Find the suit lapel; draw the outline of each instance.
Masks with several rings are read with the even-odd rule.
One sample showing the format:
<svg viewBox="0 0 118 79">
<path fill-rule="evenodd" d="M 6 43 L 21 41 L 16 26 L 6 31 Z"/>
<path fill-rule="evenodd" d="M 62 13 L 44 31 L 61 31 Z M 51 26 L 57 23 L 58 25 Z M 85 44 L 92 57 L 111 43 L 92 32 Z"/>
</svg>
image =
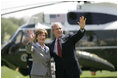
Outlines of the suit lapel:
<svg viewBox="0 0 118 79">
<path fill-rule="evenodd" d="M 61 43 L 63 44 L 65 41 L 65 35 L 63 34 L 61 38 Z"/>
<path fill-rule="evenodd" d="M 52 55 L 55 56 L 53 57 L 58 56 L 54 51 L 54 48 L 56 39 L 54 39 L 54 41 L 52 43 L 51 49 L 50 49 L 52 53 Z"/>
<path fill-rule="evenodd" d="M 59 57 L 55 52 L 54 54 L 54 48 L 56 39 L 54 39 L 53 43 L 52 41 L 51 51 L 53 55 Z M 62 47 L 63 49 L 63 43 L 65 43 L 65 35 L 63 34 L 61 39 Z M 62 54 L 63 54 L 63 53 L 62 52 Z"/>
<path fill-rule="evenodd" d="M 41 53 L 45 56 L 47 56 L 49 52 L 46 53 L 46 51 L 44 51 L 39 47 L 35 45 L 36 49 L 40 52 L 38 53 Z"/>
<path fill-rule="evenodd" d="M 56 39 L 52 42 L 51 51 L 52 52 L 53 52 L 55 44 Z"/>
</svg>

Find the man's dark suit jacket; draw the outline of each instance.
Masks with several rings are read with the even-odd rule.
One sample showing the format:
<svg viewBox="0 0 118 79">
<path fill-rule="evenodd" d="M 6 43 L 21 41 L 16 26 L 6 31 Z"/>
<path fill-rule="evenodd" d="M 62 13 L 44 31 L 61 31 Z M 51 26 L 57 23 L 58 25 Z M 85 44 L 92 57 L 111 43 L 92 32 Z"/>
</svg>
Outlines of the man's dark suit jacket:
<svg viewBox="0 0 118 79">
<path fill-rule="evenodd" d="M 81 32 L 79 29 L 79 31 L 73 34 L 71 34 L 63 35 L 61 39 L 62 39 L 62 58 L 61 58 L 57 55 L 56 54 L 54 51 L 55 40 L 56 40 L 56 39 L 53 41 L 49 44 L 48 44 L 50 49 L 50 53 L 51 55 L 54 59 L 55 63 L 56 71 L 55 71 L 57 79 L 58 78 L 73 78 L 80 77 L 80 75 L 81 71 L 80 66 L 78 62 L 78 58 L 76 57 L 76 53 L 75 46 L 76 42 L 78 42 L 83 36 L 85 32 L 85 29 L 84 32 Z"/>
</svg>

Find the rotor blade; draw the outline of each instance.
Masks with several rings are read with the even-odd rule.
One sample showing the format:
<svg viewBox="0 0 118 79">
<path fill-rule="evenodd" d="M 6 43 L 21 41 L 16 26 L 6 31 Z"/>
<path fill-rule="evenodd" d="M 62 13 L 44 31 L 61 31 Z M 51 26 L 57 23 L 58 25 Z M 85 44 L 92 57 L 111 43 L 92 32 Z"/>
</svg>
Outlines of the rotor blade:
<svg viewBox="0 0 118 79">
<path fill-rule="evenodd" d="M 60 4 L 60 3 L 64 3 L 64 2 L 70 2 L 70 1 L 58 1 L 58 2 L 52 2 L 52 3 L 42 4 L 43 5 L 33 6 L 33 7 L 28 7 L 29 8 L 19 9 L 19 10 L 14 10 L 14 11 L 6 12 L 6 13 L 3 13 L 1 14 L 2 17 L 3 15 L 7 15 L 7 14 L 16 13 L 16 12 L 24 11 L 24 10 L 34 9 L 34 8 L 45 7 L 46 6 L 54 5 L 54 4 Z M 71 2 L 72 2 L 72 1 Z"/>
</svg>

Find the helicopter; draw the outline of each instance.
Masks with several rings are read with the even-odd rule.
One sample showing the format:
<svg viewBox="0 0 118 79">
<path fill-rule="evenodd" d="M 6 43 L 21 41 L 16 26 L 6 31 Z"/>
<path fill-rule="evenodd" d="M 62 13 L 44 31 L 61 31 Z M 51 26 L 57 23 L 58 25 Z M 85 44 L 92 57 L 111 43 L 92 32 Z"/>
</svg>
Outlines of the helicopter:
<svg viewBox="0 0 118 79">
<path fill-rule="evenodd" d="M 36 23 L 40 22 L 40 23 L 44 24 L 44 23 L 48 25 L 48 24 L 51 25 L 51 23 L 57 21 L 57 22 L 61 22 L 63 25 L 63 30 L 65 30 L 65 33 L 72 32 L 77 32 L 75 31 L 79 30 L 77 23 L 79 20 L 78 16 L 79 17 L 84 16 L 86 19 L 87 17 L 86 25 L 85 29 L 87 30 L 83 38 L 76 44 L 76 48 L 77 50 L 86 51 L 90 53 L 95 54 L 107 60 L 115 66 L 115 70 L 117 70 L 117 5 L 113 3 L 108 3 L 102 2 L 104 3 L 86 3 L 82 5 L 77 5 L 77 9 L 73 11 L 70 11 L 64 14 L 65 13 L 55 13 L 57 14 L 51 13 L 53 14 L 45 13 L 40 13 L 32 16 L 28 23 L 29 24 L 33 22 Z M 54 37 L 50 35 L 52 39 Z"/>
<path fill-rule="evenodd" d="M 100 4 L 88 4 L 78 5 L 78 9 L 75 11 L 70 11 L 65 14 L 44 14 L 40 13 L 33 16 L 31 18 L 27 23 L 20 27 L 12 37 L 8 43 L 2 47 L 1 52 L 1 59 L 2 65 L 4 65 L 12 69 L 16 69 L 18 66 L 20 72 L 24 75 L 28 75 L 29 74 L 29 70 L 27 60 L 28 55 L 26 52 L 25 46 L 27 42 L 28 36 L 27 33 L 30 30 L 34 30 L 34 31 L 39 28 L 44 28 L 48 30 L 49 35 L 46 41 L 46 43 L 50 42 L 54 37 L 51 33 L 51 23 L 55 22 L 53 21 L 58 21 L 62 23 L 63 25 L 63 29 L 65 34 L 69 32 L 74 32 L 78 30 L 79 29 L 77 24 L 78 18 L 76 17 L 85 16 L 87 19 L 86 28 L 86 32 L 84 36 L 76 45 L 77 56 L 82 69 L 83 70 L 92 70 L 90 71 L 105 70 L 113 71 L 117 70 L 117 28 L 116 24 L 117 18 L 117 14 L 115 14 L 114 10 L 111 12 L 113 13 L 106 13 L 110 11 L 106 11 L 97 9 L 99 7 L 104 4 L 106 5 L 103 9 L 109 10 L 105 8 L 107 7 L 108 8 L 109 3 L 102 3 Z M 88 6 L 91 7 L 96 7 L 92 10 L 85 10 Z M 35 19 L 36 16 L 40 16 L 40 19 L 39 17 Z M 113 9 L 114 9 L 114 4 L 110 4 L 113 5 Z M 30 59 L 31 61 L 33 60 L 31 59 Z"/>
</svg>

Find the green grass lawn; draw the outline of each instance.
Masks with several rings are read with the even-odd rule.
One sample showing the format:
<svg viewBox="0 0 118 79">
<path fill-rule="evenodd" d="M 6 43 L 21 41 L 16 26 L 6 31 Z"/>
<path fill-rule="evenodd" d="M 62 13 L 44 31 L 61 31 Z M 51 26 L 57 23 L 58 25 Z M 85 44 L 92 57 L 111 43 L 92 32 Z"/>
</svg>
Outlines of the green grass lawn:
<svg viewBox="0 0 118 79">
<path fill-rule="evenodd" d="M 92 76 L 90 71 L 83 71 L 83 72 L 80 77 L 83 78 L 117 78 L 117 72 L 115 71 L 116 72 L 104 71 L 97 71 L 95 76 Z M 2 66 L 1 69 L 1 78 L 29 78 L 29 76 L 24 76 L 20 73 L 17 71 L 10 69 L 5 66 Z"/>
<path fill-rule="evenodd" d="M 23 76 L 20 72 L 7 68 L 9 67 L 3 66 L 1 68 L 1 78 L 29 78 L 29 76 Z"/>
<path fill-rule="evenodd" d="M 104 71 L 98 71 L 97 70 L 96 75 L 91 75 L 91 71 L 83 71 L 83 72 L 80 77 L 83 78 L 117 78 L 117 72 L 116 71 L 114 72 L 107 71 L 103 70 Z"/>
</svg>

